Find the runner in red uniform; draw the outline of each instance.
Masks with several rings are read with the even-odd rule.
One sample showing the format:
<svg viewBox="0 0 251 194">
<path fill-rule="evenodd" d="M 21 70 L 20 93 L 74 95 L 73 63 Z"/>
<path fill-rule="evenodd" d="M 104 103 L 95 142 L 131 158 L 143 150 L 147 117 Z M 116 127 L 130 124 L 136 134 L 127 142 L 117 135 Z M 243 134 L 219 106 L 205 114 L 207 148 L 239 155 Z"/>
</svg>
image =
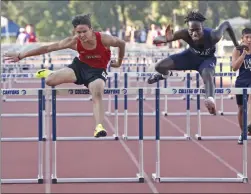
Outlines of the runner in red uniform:
<svg viewBox="0 0 251 194">
<path fill-rule="evenodd" d="M 56 71 L 52 71 L 47 69 L 43 69 L 37 72 L 37 78 L 46 78 L 46 84 L 50 86 L 56 86 L 65 83 L 74 83 L 78 85 L 85 85 L 89 89 L 92 96 L 93 104 L 93 110 L 96 126 L 94 133 L 94 137 L 103 137 L 107 135 L 107 133 L 103 126 L 104 114 L 103 102 L 102 100 L 105 84 L 107 77 L 106 69 L 109 63 L 111 67 L 117 68 L 121 66 L 125 51 L 125 42 L 119 38 L 93 31 L 90 19 L 90 15 L 78 15 L 71 21 L 74 28 L 75 35 L 50 45 L 42 46 L 38 48 L 24 52 L 18 53 L 5 53 L 5 60 L 12 62 L 16 62 L 27 57 L 45 54 L 50 52 L 69 48 L 78 51 L 80 57 L 75 57 L 73 61 L 69 66 Z M 110 47 L 119 47 L 118 61 L 110 61 L 111 56 Z"/>
</svg>

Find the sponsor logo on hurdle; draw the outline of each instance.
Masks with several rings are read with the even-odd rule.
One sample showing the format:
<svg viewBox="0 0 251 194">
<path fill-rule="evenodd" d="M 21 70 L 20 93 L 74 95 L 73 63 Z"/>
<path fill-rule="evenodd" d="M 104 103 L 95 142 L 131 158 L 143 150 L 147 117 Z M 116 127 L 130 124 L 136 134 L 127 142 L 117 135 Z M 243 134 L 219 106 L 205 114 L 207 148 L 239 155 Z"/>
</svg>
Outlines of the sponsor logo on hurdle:
<svg viewBox="0 0 251 194">
<path fill-rule="evenodd" d="M 69 91 L 68 89 L 68 94 L 90 94 L 89 90 L 87 89 L 73 89 L 75 90 L 71 89 Z"/>
<path fill-rule="evenodd" d="M 177 93 L 177 89 L 172 89 L 174 95 L 175 94 Z"/>
<path fill-rule="evenodd" d="M 126 89 L 122 89 L 122 92 L 125 96 L 127 94 L 127 90 Z"/>
<path fill-rule="evenodd" d="M 69 89 L 68 92 L 68 94 L 73 94 L 73 90 L 71 89 Z"/>
<path fill-rule="evenodd" d="M 26 95 L 27 94 L 26 90 L 21 90 L 21 94 L 24 95 Z"/>
<path fill-rule="evenodd" d="M 149 77 L 153 75 L 155 73 L 137 73 L 137 76 L 140 77 Z"/>
<path fill-rule="evenodd" d="M 231 89 L 227 88 L 226 90 L 225 88 L 226 94 L 230 94 L 231 93 Z"/>
<path fill-rule="evenodd" d="M 234 73 L 228 72 L 230 73 L 225 72 L 227 73 L 215 73 L 215 76 L 224 77 L 234 77 L 238 74 Z"/>
<path fill-rule="evenodd" d="M 104 94 L 120 94 L 120 89 L 105 89 L 104 92 Z"/>
<path fill-rule="evenodd" d="M 19 94 L 23 95 L 26 95 L 27 93 L 27 91 L 25 90 L 7 90 L 3 89 L 2 91 L 1 89 L 1 94 L 4 95 L 21 95 Z"/>
<path fill-rule="evenodd" d="M 205 93 L 205 89 L 172 89 L 173 94 L 203 94 Z M 231 93 L 231 89 L 215 89 L 215 93 L 220 94 L 229 94 Z"/>
<path fill-rule="evenodd" d="M 69 89 L 68 92 L 68 94 L 74 95 L 83 94 L 90 94 L 90 93 L 89 89 Z M 120 90 L 121 89 L 105 89 L 104 92 L 104 94 L 113 94 L 117 95 L 115 94 L 120 94 Z M 121 90 L 123 93 L 124 94 L 128 93 L 127 92 L 127 91 L 128 90 L 125 89 Z"/>
<path fill-rule="evenodd" d="M 2 76 L 2 78 L 32 78 L 35 76 L 33 74 L 29 73 L 14 74 L 8 73 L 3 73 Z"/>
</svg>

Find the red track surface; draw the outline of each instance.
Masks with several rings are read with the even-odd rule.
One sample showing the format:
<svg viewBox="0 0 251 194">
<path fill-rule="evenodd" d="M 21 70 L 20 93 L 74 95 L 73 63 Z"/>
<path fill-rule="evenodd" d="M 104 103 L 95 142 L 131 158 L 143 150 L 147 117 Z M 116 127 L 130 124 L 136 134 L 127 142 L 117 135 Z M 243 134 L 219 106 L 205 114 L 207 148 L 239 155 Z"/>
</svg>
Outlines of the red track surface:
<svg viewBox="0 0 251 194">
<path fill-rule="evenodd" d="M 226 177 L 235 178 L 237 173 L 242 171 L 242 146 L 237 145 L 237 141 L 199 141 L 194 139 L 187 141 L 161 141 L 161 176 L 168 177 Z M 138 172 L 137 168 L 139 159 L 138 154 L 138 141 L 112 141 L 79 142 L 73 141 L 63 142 L 61 141 L 57 143 L 57 149 L 58 153 L 57 158 L 58 177 L 135 177 Z M 251 189 L 251 184 L 234 183 L 154 183 L 151 178 L 151 174 L 155 172 L 155 159 L 156 155 L 155 146 L 155 141 L 144 141 L 144 159 L 145 183 L 101 183 L 55 184 L 51 185 L 52 193 L 250 193 Z M 10 143 L 2 142 L 2 178 L 24 178 L 37 177 L 37 143 L 22 142 L 20 143 Z M 202 135 L 239 135 L 239 129 L 236 116 L 202 116 Z M 57 120 L 58 136 L 93 136 L 94 122 L 92 117 L 59 117 Z M 37 136 L 37 118 L 2 118 L 2 137 L 11 137 Z M 182 136 L 185 132 L 186 120 L 185 116 L 174 117 L 174 116 L 165 117 L 161 116 L 161 135 Z M 45 193 L 45 184 L 6 184 L 2 186 L 2 193 Z M 19 112 L 37 112 L 37 102 L 7 102 L 2 104 L 2 113 Z M 92 112 L 92 102 L 57 102 L 57 112 Z M 155 116 L 144 116 L 144 135 L 155 135 Z M 130 116 L 128 120 L 129 135 L 138 135 L 138 116 Z M 173 101 L 169 104 L 171 112 L 185 112 L 185 101 Z M 113 116 L 106 116 L 105 121 L 105 127 L 111 136 L 115 126 Z M 236 106 L 235 100 L 225 100 L 225 109 L 229 111 L 236 112 Z M 197 120 L 196 116 L 192 116 L 191 121 L 191 135 L 193 138 L 197 131 Z M 144 112 L 150 112 L 154 111 L 154 101 L 144 101 Z M 138 101 L 130 101 L 128 111 L 131 112 L 137 112 Z M 123 121 L 123 117 L 119 117 L 119 133 L 122 134 L 124 129 Z M 251 155 L 248 155 L 248 175 L 251 179 L 250 163 L 251 165 Z M 24 88 L 29 87 L 29 85 L 20 84 L 15 87 Z M 119 108 L 121 113 L 123 109 L 123 101 L 120 101 Z M 192 102 L 191 107 L 195 111 L 196 103 Z M 247 149 L 250 153 L 251 147 L 250 142 Z M 163 102 L 161 102 L 161 110 L 163 110 Z M 69 87 L 74 85 L 64 85 L 64 87 Z M 203 104 L 201 106 L 205 112 Z"/>
</svg>

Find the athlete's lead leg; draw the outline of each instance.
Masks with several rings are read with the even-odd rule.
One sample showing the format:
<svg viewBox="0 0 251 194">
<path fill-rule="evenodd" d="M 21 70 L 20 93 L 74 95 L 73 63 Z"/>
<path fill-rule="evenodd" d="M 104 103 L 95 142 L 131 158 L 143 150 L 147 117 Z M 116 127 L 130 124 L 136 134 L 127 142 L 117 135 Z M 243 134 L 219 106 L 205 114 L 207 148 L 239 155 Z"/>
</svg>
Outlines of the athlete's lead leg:
<svg viewBox="0 0 251 194">
<path fill-rule="evenodd" d="M 155 64 L 155 69 L 157 72 L 157 73 L 152 75 L 152 76 L 149 77 L 148 82 L 150 84 L 152 84 L 164 79 L 167 78 L 169 71 L 169 70 L 173 70 L 175 69 L 175 65 L 173 61 L 169 56 L 168 58 L 166 58 L 160 61 Z"/>
<path fill-rule="evenodd" d="M 39 78 L 46 78 L 45 80 L 47 85 L 50 86 L 56 86 L 65 83 L 72 83 L 76 82 L 77 79 L 74 72 L 71 68 L 66 67 L 66 68 L 61 69 L 56 71 L 52 71 L 48 69 L 44 69 L 40 70 L 36 73 L 36 77 Z"/>
</svg>

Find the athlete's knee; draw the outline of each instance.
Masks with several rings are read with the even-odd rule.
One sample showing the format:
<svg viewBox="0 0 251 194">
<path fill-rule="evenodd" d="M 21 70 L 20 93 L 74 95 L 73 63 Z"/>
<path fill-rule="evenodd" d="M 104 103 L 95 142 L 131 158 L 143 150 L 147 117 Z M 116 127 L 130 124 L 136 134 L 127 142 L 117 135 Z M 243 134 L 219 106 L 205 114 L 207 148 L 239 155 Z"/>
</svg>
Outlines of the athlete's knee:
<svg viewBox="0 0 251 194">
<path fill-rule="evenodd" d="M 163 66 L 162 68 L 161 63 L 157 63 L 156 65 L 155 63 L 155 71 L 159 72 L 160 74 L 163 70 Z"/>
<path fill-rule="evenodd" d="M 201 76 L 204 82 L 206 81 L 210 81 L 213 80 L 214 73 L 214 69 L 212 68 L 204 68 L 202 71 Z"/>
<path fill-rule="evenodd" d="M 168 58 L 162 60 L 156 63 L 155 68 L 156 71 L 162 74 L 166 75 L 168 72 L 168 70 L 170 70 L 174 68 L 174 63 L 172 59 L 168 57 Z"/>
<path fill-rule="evenodd" d="M 104 81 L 100 79 L 96 80 L 93 82 L 89 84 L 90 89 L 92 94 L 92 98 L 95 99 L 102 99 L 104 91 Z"/>
<path fill-rule="evenodd" d="M 57 84 L 55 80 L 55 76 L 52 74 L 48 76 L 45 80 L 46 85 L 51 86 L 56 86 Z"/>
</svg>

